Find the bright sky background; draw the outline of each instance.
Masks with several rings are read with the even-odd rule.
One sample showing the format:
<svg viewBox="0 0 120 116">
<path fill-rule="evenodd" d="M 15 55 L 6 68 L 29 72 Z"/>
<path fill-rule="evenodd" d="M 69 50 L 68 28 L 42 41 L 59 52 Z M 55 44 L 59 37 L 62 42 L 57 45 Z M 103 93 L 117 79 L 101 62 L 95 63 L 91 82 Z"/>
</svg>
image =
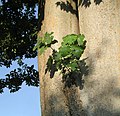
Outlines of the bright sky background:
<svg viewBox="0 0 120 116">
<path fill-rule="evenodd" d="M 22 89 L 21 89 L 17 92 L 13 93 L 9 93 L 8 89 L 5 89 L 5 92 L 2 94 L 0 94 L 0 116 L 41 116 L 40 103 L 40 99 L 39 86 L 38 88 L 36 87 L 29 87 L 24 84 L 23 83 Z M 0 79 L 2 76 L 3 78 L 5 74 L 14 69 L 18 67 L 17 66 L 15 62 L 14 65 L 9 69 L 4 68 L 6 67 L 0 67 Z M 36 69 L 38 69 L 37 66 L 37 58 L 33 59 L 29 59 L 24 62 L 30 65 L 34 64 Z"/>
</svg>

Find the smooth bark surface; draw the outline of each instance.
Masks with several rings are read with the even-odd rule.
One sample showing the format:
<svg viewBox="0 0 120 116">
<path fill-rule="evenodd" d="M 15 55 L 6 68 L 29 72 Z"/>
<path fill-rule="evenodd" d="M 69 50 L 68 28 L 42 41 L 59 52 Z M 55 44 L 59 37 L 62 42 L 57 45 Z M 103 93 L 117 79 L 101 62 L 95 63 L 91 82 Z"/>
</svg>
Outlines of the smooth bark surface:
<svg viewBox="0 0 120 116">
<path fill-rule="evenodd" d="M 61 82 L 62 80 L 60 73 L 60 71 L 56 72 L 53 78 L 50 78 L 50 73 L 45 74 L 46 62 L 49 56 L 51 51 L 49 50 L 47 50 L 45 54 L 38 57 L 39 66 L 40 78 L 41 96 L 42 114 L 42 116 L 76 116 L 80 114 L 81 110 L 81 104 L 80 95 L 78 89 L 79 88 L 68 88 L 64 89 L 64 84 Z M 62 37 L 68 34 L 73 34 L 71 33 L 78 34 L 79 32 L 78 20 L 75 14 L 72 14 L 69 12 L 64 11 L 60 9 L 60 6 L 57 7 L 56 3 L 61 1 L 57 0 L 46 0 L 45 7 L 45 17 L 43 23 L 42 29 L 40 33 L 39 32 L 40 36 L 43 36 L 45 32 L 54 32 L 54 37 L 60 42 L 52 47 L 57 49 L 61 42 Z M 75 8 L 75 5 L 73 1 L 71 0 L 71 5 L 72 3 L 73 8 Z M 66 3 L 66 0 L 62 1 Z M 69 8 L 68 11 L 70 10 Z"/>
<path fill-rule="evenodd" d="M 56 4 L 60 0 L 46 0 L 45 7 L 45 17 L 43 23 L 41 33 L 40 31 L 39 36 L 43 36 L 47 32 L 54 32 L 55 39 L 56 39 L 60 42 L 52 47 L 57 49 L 60 45 L 62 37 L 68 34 L 75 33 L 82 33 L 85 35 L 87 42 L 87 47 L 83 56 L 83 58 L 87 58 L 87 62 L 89 67 L 89 74 L 84 77 L 85 83 L 82 90 L 76 87 L 69 88 L 63 89 L 64 85 L 61 81 L 60 71 L 57 72 L 51 80 L 50 73 L 45 74 L 46 64 L 48 58 L 52 51 L 47 50 L 44 55 L 38 55 L 39 68 L 40 80 L 41 94 L 42 116 L 120 116 L 120 0 L 104 0 L 101 3 L 100 0 L 91 0 L 91 4 L 87 7 L 85 5 L 79 6 L 79 25 L 76 15 L 69 12 L 64 11 L 60 9 L 60 6 L 57 7 Z M 71 4 L 75 10 L 75 3 L 71 0 Z M 95 1 L 100 4 L 95 5 Z M 63 0 L 64 3 L 67 0 Z M 71 9 L 66 9 L 68 11 Z M 80 32 L 79 30 L 80 27 Z"/>
<path fill-rule="evenodd" d="M 120 116 L 120 0 L 103 0 L 99 5 L 95 5 L 94 1 L 92 0 L 91 0 L 91 4 L 89 7 L 85 8 L 84 6 L 80 6 L 79 9 L 79 19 L 80 32 L 85 34 L 85 35 L 87 42 L 87 48 L 84 55 L 86 57 L 88 57 L 87 62 L 88 60 L 89 70 L 89 75 L 86 77 L 84 89 L 81 92 L 81 99 L 83 103 L 83 106 L 86 111 L 88 116 Z"/>
</svg>

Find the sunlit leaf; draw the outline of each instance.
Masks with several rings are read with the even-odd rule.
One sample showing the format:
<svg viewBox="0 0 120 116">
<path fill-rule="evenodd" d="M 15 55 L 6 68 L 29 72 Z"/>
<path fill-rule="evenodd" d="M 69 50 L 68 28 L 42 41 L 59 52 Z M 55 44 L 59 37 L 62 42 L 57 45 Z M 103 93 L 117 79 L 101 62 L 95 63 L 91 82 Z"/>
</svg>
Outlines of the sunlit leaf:
<svg viewBox="0 0 120 116">
<path fill-rule="evenodd" d="M 78 43 L 79 46 L 84 44 L 85 41 L 84 40 L 85 36 L 82 34 L 83 35 L 79 34 L 77 39 Z"/>
<path fill-rule="evenodd" d="M 43 54 L 44 52 L 47 48 L 48 47 L 42 46 L 39 50 L 40 54 Z"/>
<path fill-rule="evenodd" d="M 65 47 L 61 47 L 59 50 L 59 51 L 61 55 L 61 56 L 65 57 L 65 56 L 69 55 L 70 51 L 71 53 L 70 46 L 63 46 Z"/>
<path fill-rule="evenodd" d="M 49 33 L 46 32 L 44 37 L 44 41 L 46 45 L 49 44 L 51 44 L 52 40 L 53 40 L 54 36 L 52 36 L 53 32 Z"/>
<path fill-rule="evenodd" d="M 68 35 L 64 37 L 63 36 L 63 40 L 62 45 L 68 44 L 72 45 L 70 44 L 74 44 L 74 43 L 77 39 L 77 35 L 73 34 L 69 35 Z"/>
</svg>

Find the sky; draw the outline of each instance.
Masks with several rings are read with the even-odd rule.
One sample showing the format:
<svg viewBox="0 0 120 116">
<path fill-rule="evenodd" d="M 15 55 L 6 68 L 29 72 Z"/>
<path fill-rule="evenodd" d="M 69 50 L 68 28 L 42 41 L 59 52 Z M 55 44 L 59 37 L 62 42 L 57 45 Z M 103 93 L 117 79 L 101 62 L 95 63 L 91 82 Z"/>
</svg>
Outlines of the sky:
<svg viewBox="0 0 120 116">
<path fill-rule="evenodd" d="M 40 101 L 40 96 L 39 87 L 29 87 L 24 84 L 23 84 L 21 89 L 17 92 L 13 93 L 9 93 L 9 90 L 7 89 L 6 88 L 3 94 L 0 94 L 0 116 L 41 116 Z M 11 68 L 0 67 L 0 77 L 4 77 L 5 74 L 14 69 L 17 68 L 17 64 L 15 63 L 14 63 Z M 36 69 L 38 69 L 37 64 L 37 58 L 33 59 L 24 60 L 26 61 L 24 62 L 30 65 L 34 64 Z"/>
</svg>

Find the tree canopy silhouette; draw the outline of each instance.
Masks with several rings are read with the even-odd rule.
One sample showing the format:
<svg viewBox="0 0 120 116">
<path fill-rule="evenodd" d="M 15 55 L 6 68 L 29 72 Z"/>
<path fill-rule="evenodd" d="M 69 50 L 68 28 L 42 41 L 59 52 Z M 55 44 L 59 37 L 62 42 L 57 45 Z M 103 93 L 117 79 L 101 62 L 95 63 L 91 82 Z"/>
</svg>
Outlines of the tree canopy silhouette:
<svg viewBox="0 0 120 116">
<path fill-rule="evenodd" d="M 27 64 L 24 64 L 23 59 L 28 58 L 35 58 L 37 55 L 37 51 L 33 51 L 33 48 L 36 42 L 36 35 L 38 22 L 38 18 L 36 15 L 36 7 L 38 7 L 38 0 L 23 0 L 25 1 L 19 0 L 1 0 L 0 13 L 0 59 L 0 67 L 4 66 L 8 68 L 9 67 L 13 64 L 13 61 L 17 61 L 20 68 L 14 70 L 9 73 L 11 74 L 6 74 L 6 78 L 4 79 L 0 79 L 0 93 L 2 93 L 5 87 L 10 89 L 10 92 L 14 92 L 20 89 L 20 87 L 24 81 L 28 85 L 37 86 L 39 85 L 38 72 L 39 71 L 35 70 L 33 65 L 31 66 L 27 66 Z"/>
</svg>

